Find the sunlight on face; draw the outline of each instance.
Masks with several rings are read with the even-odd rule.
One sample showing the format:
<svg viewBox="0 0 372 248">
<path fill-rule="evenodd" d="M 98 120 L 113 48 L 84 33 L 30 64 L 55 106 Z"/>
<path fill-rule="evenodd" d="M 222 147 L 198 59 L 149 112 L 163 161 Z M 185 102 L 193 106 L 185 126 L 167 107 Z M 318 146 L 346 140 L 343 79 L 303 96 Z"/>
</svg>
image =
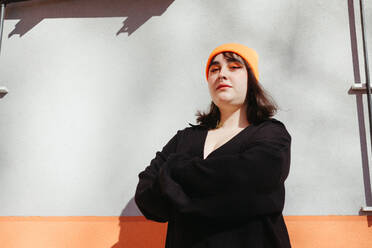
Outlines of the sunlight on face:
<svg viewBox="0 0 372 248">
<path fill-rule="evenodd" d="M 225 57 L 221 52 L 213 59 L 210 65 L 208 72 L 208 85 L 211 97 L 213 101 L 216 105 L 220 107 L 228 105 L 243 105 L 245 100 L 248 86 L 248 74 L 247 69 L 242 59 L 238 56 L 231 57 Z"/>
</svg>

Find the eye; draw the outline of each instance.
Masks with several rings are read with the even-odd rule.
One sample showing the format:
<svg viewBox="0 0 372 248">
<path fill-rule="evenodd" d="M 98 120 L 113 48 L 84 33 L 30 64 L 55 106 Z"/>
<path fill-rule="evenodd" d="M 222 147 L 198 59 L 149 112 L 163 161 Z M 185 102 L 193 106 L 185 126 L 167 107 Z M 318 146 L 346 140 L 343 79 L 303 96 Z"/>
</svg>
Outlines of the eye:
<svg viewBox="0 0 372 248">
<path fill-rule="evenodd" d="M 218 68 L 213 68 L 209 70 L 211 71 L 209 72 L 214 72 L 218 70 Z"/>
<path fill-rule="evenodd" d="M 240 66 L 231 66 L 231 68 L 236 69 L 238 69 L 242 67 Z"/>
</svg>

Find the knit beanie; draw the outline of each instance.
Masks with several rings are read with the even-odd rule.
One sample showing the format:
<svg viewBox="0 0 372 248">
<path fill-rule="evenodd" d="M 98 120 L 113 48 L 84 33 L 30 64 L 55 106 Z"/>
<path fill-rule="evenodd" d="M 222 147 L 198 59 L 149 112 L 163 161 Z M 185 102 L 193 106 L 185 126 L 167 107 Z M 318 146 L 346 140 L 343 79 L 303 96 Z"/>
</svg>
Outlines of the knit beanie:
<svg viewBox="0 0 372 248">
<path fill-rule="evenodd" d="M 257 81 L 259 80 L 258 67 L 258 55 L 255 50 L 241 44 L 235 43 L 227 43 L 221 45 L 214 49 L 210 55 L 209 56 L 206 66 L 206 77 L 208 81 L 208 72 L 209 64 L 210 64 L 213 57 L 218 54 L 224 52 L 233 52 L 241 56 L 247 63 L 251 68 Z"/>
</svg>

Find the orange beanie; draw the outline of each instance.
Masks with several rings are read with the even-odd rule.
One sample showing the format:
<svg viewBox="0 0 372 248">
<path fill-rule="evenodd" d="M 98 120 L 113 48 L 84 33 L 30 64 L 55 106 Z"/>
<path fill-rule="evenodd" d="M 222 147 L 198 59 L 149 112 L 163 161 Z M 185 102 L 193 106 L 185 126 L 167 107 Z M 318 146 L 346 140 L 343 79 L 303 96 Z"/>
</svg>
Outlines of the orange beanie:
<svg viewBox="0 0 372 248">
<path fill-rule="evenodd" d="M 252 49 L 241 44 L 235 43 L 228 43 L 219 46 L 213 50 L 211 54 L 209 56 L 206 66 L 206 76 L 208 81 L 208 69 L 212 59 L 214 56 L 222 52 L 233 52 L 241 56 L 247 63 L 252 69 L 253 72 L 258 82 L 259 78 L 258 71 L 258 55 L 255 50 Z"/>
</svg>

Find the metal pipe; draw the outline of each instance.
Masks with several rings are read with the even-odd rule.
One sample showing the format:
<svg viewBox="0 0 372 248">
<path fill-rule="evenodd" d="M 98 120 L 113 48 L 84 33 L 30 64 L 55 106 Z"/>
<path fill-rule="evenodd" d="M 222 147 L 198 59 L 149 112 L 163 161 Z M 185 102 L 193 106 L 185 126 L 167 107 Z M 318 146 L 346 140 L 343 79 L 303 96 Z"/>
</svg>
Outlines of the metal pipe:
<svg viewBox="0 0 372 248">
<path fill-rule="evenodd" d="M 5 3 L 1 3 L 0 18 L 0 55 L 1 53 L 1 48 L 2 38 L 3 32 L 3 28 L 4 24 L 3 26 L 5 15 Z"/>
<path fill-rule="evenodd" d="M 372 144 L 372 117 L 371 96 L 371 89 L 370 85 L 369 68 L 368 58 L 367 39 L 365 29 L 366 29 L 365 25 L 364 10 L 363 0 L 359 0 L 360 4 L 361 22 L 362 30 L 363 46 L 364 60 L 365 72 L 365 76 L 367 92 L 368 112 L 369 122 L 370 132 L 370 136 L 371 144 Z M 372 145 L 371 145 L 371 149 L 372 149 Z"/>
</svg>

